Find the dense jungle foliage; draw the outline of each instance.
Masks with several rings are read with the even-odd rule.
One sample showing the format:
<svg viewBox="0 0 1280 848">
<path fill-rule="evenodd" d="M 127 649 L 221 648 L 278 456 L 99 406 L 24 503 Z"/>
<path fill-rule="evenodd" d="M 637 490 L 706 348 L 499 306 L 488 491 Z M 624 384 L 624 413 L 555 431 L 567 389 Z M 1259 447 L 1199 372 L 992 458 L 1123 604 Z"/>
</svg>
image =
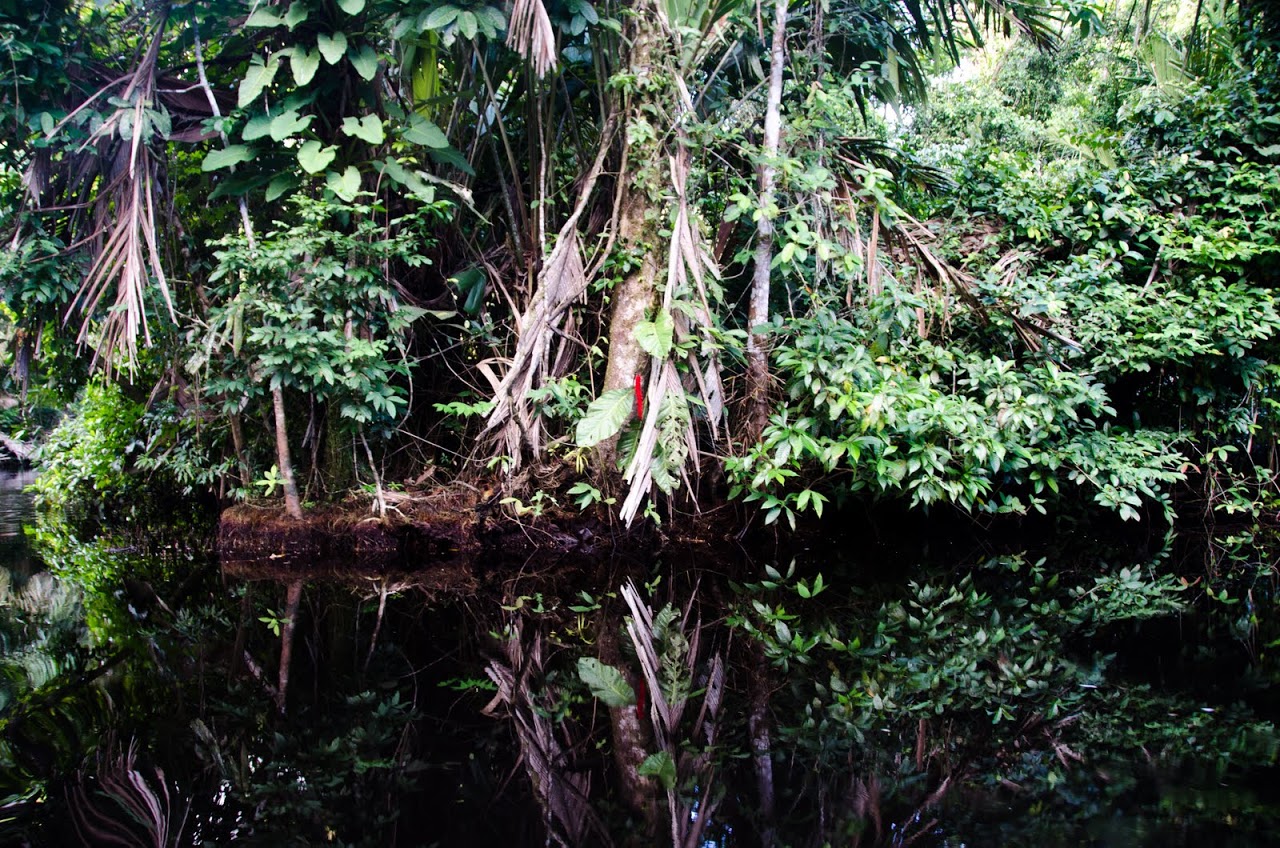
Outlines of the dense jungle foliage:
<svg viewBox="0 0 1280 848">
<path fill-rule="evenodd" d="M 778 8 L 772 34 L 750 6 L 484 7 L 358 2 L 314 7 L 54 3 L 6 21 L 4 286 L 8 390 L 26 400 L 5 413 L 16 436 L 33 429 L 32 409 L 61 407 L 87 385 L 86 414 L 114 396 L 133 426 L 116 470 L 243 499 L 283 490 L 290 510 L 367 485 L 385 512 L 384 484 L 497 477 L 510 513 L 560 504 L 658 519 L 730 495 L 761 506 L 768 522 L 854 498 L 951 505 L 969 513 L 1021 513 L 1091 500 L 1127 519 L 1252 510 L 1273 491 L 1274 404 L 1269 351 L 1279 320 L 1267 282 L 1276 264 L 1274 18 L 1262 5 L 987 5 L 868 3 Z"/>
<path fill-rule="evenodd" d="M 537 811 L 538 838 L 564 844 L 751 844 L 1004 842 L 1007 811 L 1041 817 L 1036 839 L 1079 844 L 1082 816 L 1151 807 L 1190 844 L 1228 832 L 1259 837 L 1280 815 L 1272 798 L 1149 800 L 1171 773 L 1240 785 L 1276 766 L 1274 533 L 1280 508 L 1280 306 L 1280 18 L 1270 3 L 1241 0 L 826 0 L 818 3 L 367 0 L 46 3 L 0 11 L 0 198 L 4 432 L 10 451 L 39 443 L 37 551 L 52 572 L 0 582 L 0 820 L 29 841 L 111 829 L 111 802 L 154 837 L 394 843 L 402 799 L 447 783 L 484 796 L 523 768 L 519 803 Z M 576 574 L 571 586 L 512 580 L 486 602 L 447 683 L 510 727 L 478 734 L 484 755 L 433 783 L 419 756 L 449 734 L 451 706 L 422 703 L 415 613 L 385 614 L 393 581 L 301 609 L 302 579 L 229 597 L 201 556 L 211 528 L 172 505 L 247 503 L 296 518 L 332 502 L 393 522 L 441 491 L 476 513 L 536 527 L 683 529 L 720 523 L 829 543 L 796 560 L 699 570 L 637 556 L 636 571 Z M 295 625 L 311 627 L 309 694 L 286 697 Z M 170 796 L 211 800 L 186 833 Z M 169 690 L 182 695 L 162 734 L 147 724 Z M 961 528 L 977 552 L 915 541 Z M 148 759 L 163 749 L 187 766 L 168 781 Z M 901 543 L 895 563 L 868 561 Z"/>
</svg>

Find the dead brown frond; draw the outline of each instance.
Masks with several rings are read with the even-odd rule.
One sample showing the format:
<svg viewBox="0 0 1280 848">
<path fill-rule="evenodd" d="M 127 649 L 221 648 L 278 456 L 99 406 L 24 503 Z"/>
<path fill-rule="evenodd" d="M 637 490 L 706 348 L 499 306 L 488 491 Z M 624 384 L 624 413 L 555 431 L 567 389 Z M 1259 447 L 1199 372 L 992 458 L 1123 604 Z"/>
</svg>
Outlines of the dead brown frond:
<svg viewBox="0 0 1280 848">
<path fill-rule="evenodd" d="M 555 67 L 557 56 L 554 31 L 542 0 L 515 0 L 512 8 L 507 45 L 518 53 L 531 64 L 536 75 L 542 78 Z"/>
<path fill-rule="evenodd" d="M 78 243 L 89 248 L 93 259 L 88 272 L 65 315 L 64 323 L 77 314 L 82 318 L 77 342 L 89 343 L 98 309 L 106 305 L 106 315 L 94 341 L 96 362 L 112 371 L 121 355 L 129 368 L 135 366 L 138 337 L 151 344 L 146 299 L 153 285 L 159 292 L 172 317 L 173 304 L 157 241 L 157 209 L 159 160 L 151 144 L 168 133 L 157 116 L 165 114 L 157 92 L 157 62 L 166 24 L 163 17 L 157 21 L 146 51 L 130 73 L 109 83 L 71 112 L 55 131 L 108 94 L 117 106 L 93 131 L 86 142 L 63 163 L 62 190 L 56 201 L 64 207 L 87 210 L 87 218 L 72 217 L 83 229 Z M 49 164 L 38 158 L 27 174 L 28 189 L 38 207 L 42 203 L 52 180 Z"/>
<path fill-rule="evenodd" d="M 614 124 L 611 120 L 602 133 L 596 158 L 582 185 L 574 211 L 560 229 L 556 243 L 537 277 L 536 287 L 528 305 L 518 319 L 516 348 L 502 377 L 495 382 L 494 402 L 482 434 L 495 434 L 502 451 L 511 460 L 510 471 L 518 470 L 526 448 L 536 456 L 542 446 L 542 424 L 540 416 L 532 407 L 527 397 L 551 368 L 549 360 L 552 342 L 563 326 L 570 306 L 583 296 L 591 278 L 585 269 L 577 226 L 588 205 L 612 144 Z"/>
<path fill-rule="evenodd" d="M 692 386 L 705 407 L 713 438 L 718 434 L 724 411 L 724 392 L 717 350 L 710 335 L 713 327 L 707 284 L 708 278 L 719 279 L 719 269 L 690 211 L 686 194 L 690 165 L 688 149 L 682 145 L 670 159 L 671 184 L 676 194 L 676 206 L 668 252 L 667 276 L 662 309 L 673 315 L 675 346 L 682 347 L 691 342 L 687 359 Z M 620 512 L 623 522 L 630 525 L 653 486 L 653 458 L 658 442 L 665 401 L 669 392 L 683 389 L 674 360 L 655 360 L 651 364 L 647 412 L 636 451 L 624 474 L 630 486 Z M 691 419 L 685 433 L 688 454 L 698 466 L 697 436 Z M 677 302 L 692 304 L 687 310 L 674 308 Z"/>
</svg>

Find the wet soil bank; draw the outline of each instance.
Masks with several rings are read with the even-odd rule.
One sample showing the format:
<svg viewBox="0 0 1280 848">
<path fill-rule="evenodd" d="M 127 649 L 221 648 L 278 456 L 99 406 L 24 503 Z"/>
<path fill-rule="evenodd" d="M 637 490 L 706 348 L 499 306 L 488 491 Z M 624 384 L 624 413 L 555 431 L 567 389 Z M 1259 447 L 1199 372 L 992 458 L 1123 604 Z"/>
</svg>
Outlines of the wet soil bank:
<svg viewBox="0 0 1280 848">
<path fill-rule="evenodd" d="M 220 513 L 216 548 L 224 570 L 242 578 L 259 579 L 302 572 L 318 576 L 358 564 L 363 569 L 381 566 L 396 568 L 469 564 L 495 557 L 509 563 L 537 555 L 598 560 L 618 552 L 657 551 L 672 546 L 704 548 L 709 551 L 741 551 L 741 523 L 733 511 L 723 510 L 685 518 L 678 525 L 657 526 L 641 521 L 629 530 L 599 515 L 558 510 L 536 517 L 514 518 L 487 502 L 465 506 L 402 502 L 384 517 L 370 515 L 367 501 L 326 506 L 307 511 L 302 520 L 291 519 L 279 506 L 238 505 Z"/>
</svg>

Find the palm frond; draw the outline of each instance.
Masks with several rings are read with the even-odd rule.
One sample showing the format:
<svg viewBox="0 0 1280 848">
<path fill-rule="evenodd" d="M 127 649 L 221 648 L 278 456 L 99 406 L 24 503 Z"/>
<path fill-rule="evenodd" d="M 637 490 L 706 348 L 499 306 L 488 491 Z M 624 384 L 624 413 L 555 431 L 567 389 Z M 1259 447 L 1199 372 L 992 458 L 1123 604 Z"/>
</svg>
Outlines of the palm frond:
<svg viewBox="0 0 1280 848">
<path fill-rule="evenodd" d="M 507 44 L 531 64 L 537 77 L 545 76 L 556 66 L 557 54 L 554 31 L 542 0 L 515 0 L 512 9 Z"/>
</svg>

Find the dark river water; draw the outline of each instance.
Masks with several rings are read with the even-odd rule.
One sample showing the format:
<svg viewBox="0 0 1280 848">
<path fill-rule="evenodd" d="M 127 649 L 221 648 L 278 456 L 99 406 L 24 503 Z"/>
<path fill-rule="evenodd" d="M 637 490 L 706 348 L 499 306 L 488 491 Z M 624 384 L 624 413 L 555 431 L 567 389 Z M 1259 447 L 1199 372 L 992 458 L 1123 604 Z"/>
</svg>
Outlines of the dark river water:
<svg viewBox="0 0 1280 848">
<path fill-rule="evenodd" d="M 1104 543 L 1053 559 L 900 535 L 896 548 L 849 539 L 847 528 L 784 555 L 742 549 L 620 550 L 605 558 L 548 552 L 514 561 L 500 549 L 469 559 L 326 564 L 273 556 L 254 562 L 219 563 L 212 553 L 212 516 L 173 503 L 70 523 L 34 513 L 29 474 L 0 474 L 0 845 L 556 845 L 1241 845 L 1280 845 L 1274 649 L 1280 642 L 1269 561 L 1236 562 L 1212 599 L 1194 583 L 1208 571 L 1191 546 Z"/>
</svg>

